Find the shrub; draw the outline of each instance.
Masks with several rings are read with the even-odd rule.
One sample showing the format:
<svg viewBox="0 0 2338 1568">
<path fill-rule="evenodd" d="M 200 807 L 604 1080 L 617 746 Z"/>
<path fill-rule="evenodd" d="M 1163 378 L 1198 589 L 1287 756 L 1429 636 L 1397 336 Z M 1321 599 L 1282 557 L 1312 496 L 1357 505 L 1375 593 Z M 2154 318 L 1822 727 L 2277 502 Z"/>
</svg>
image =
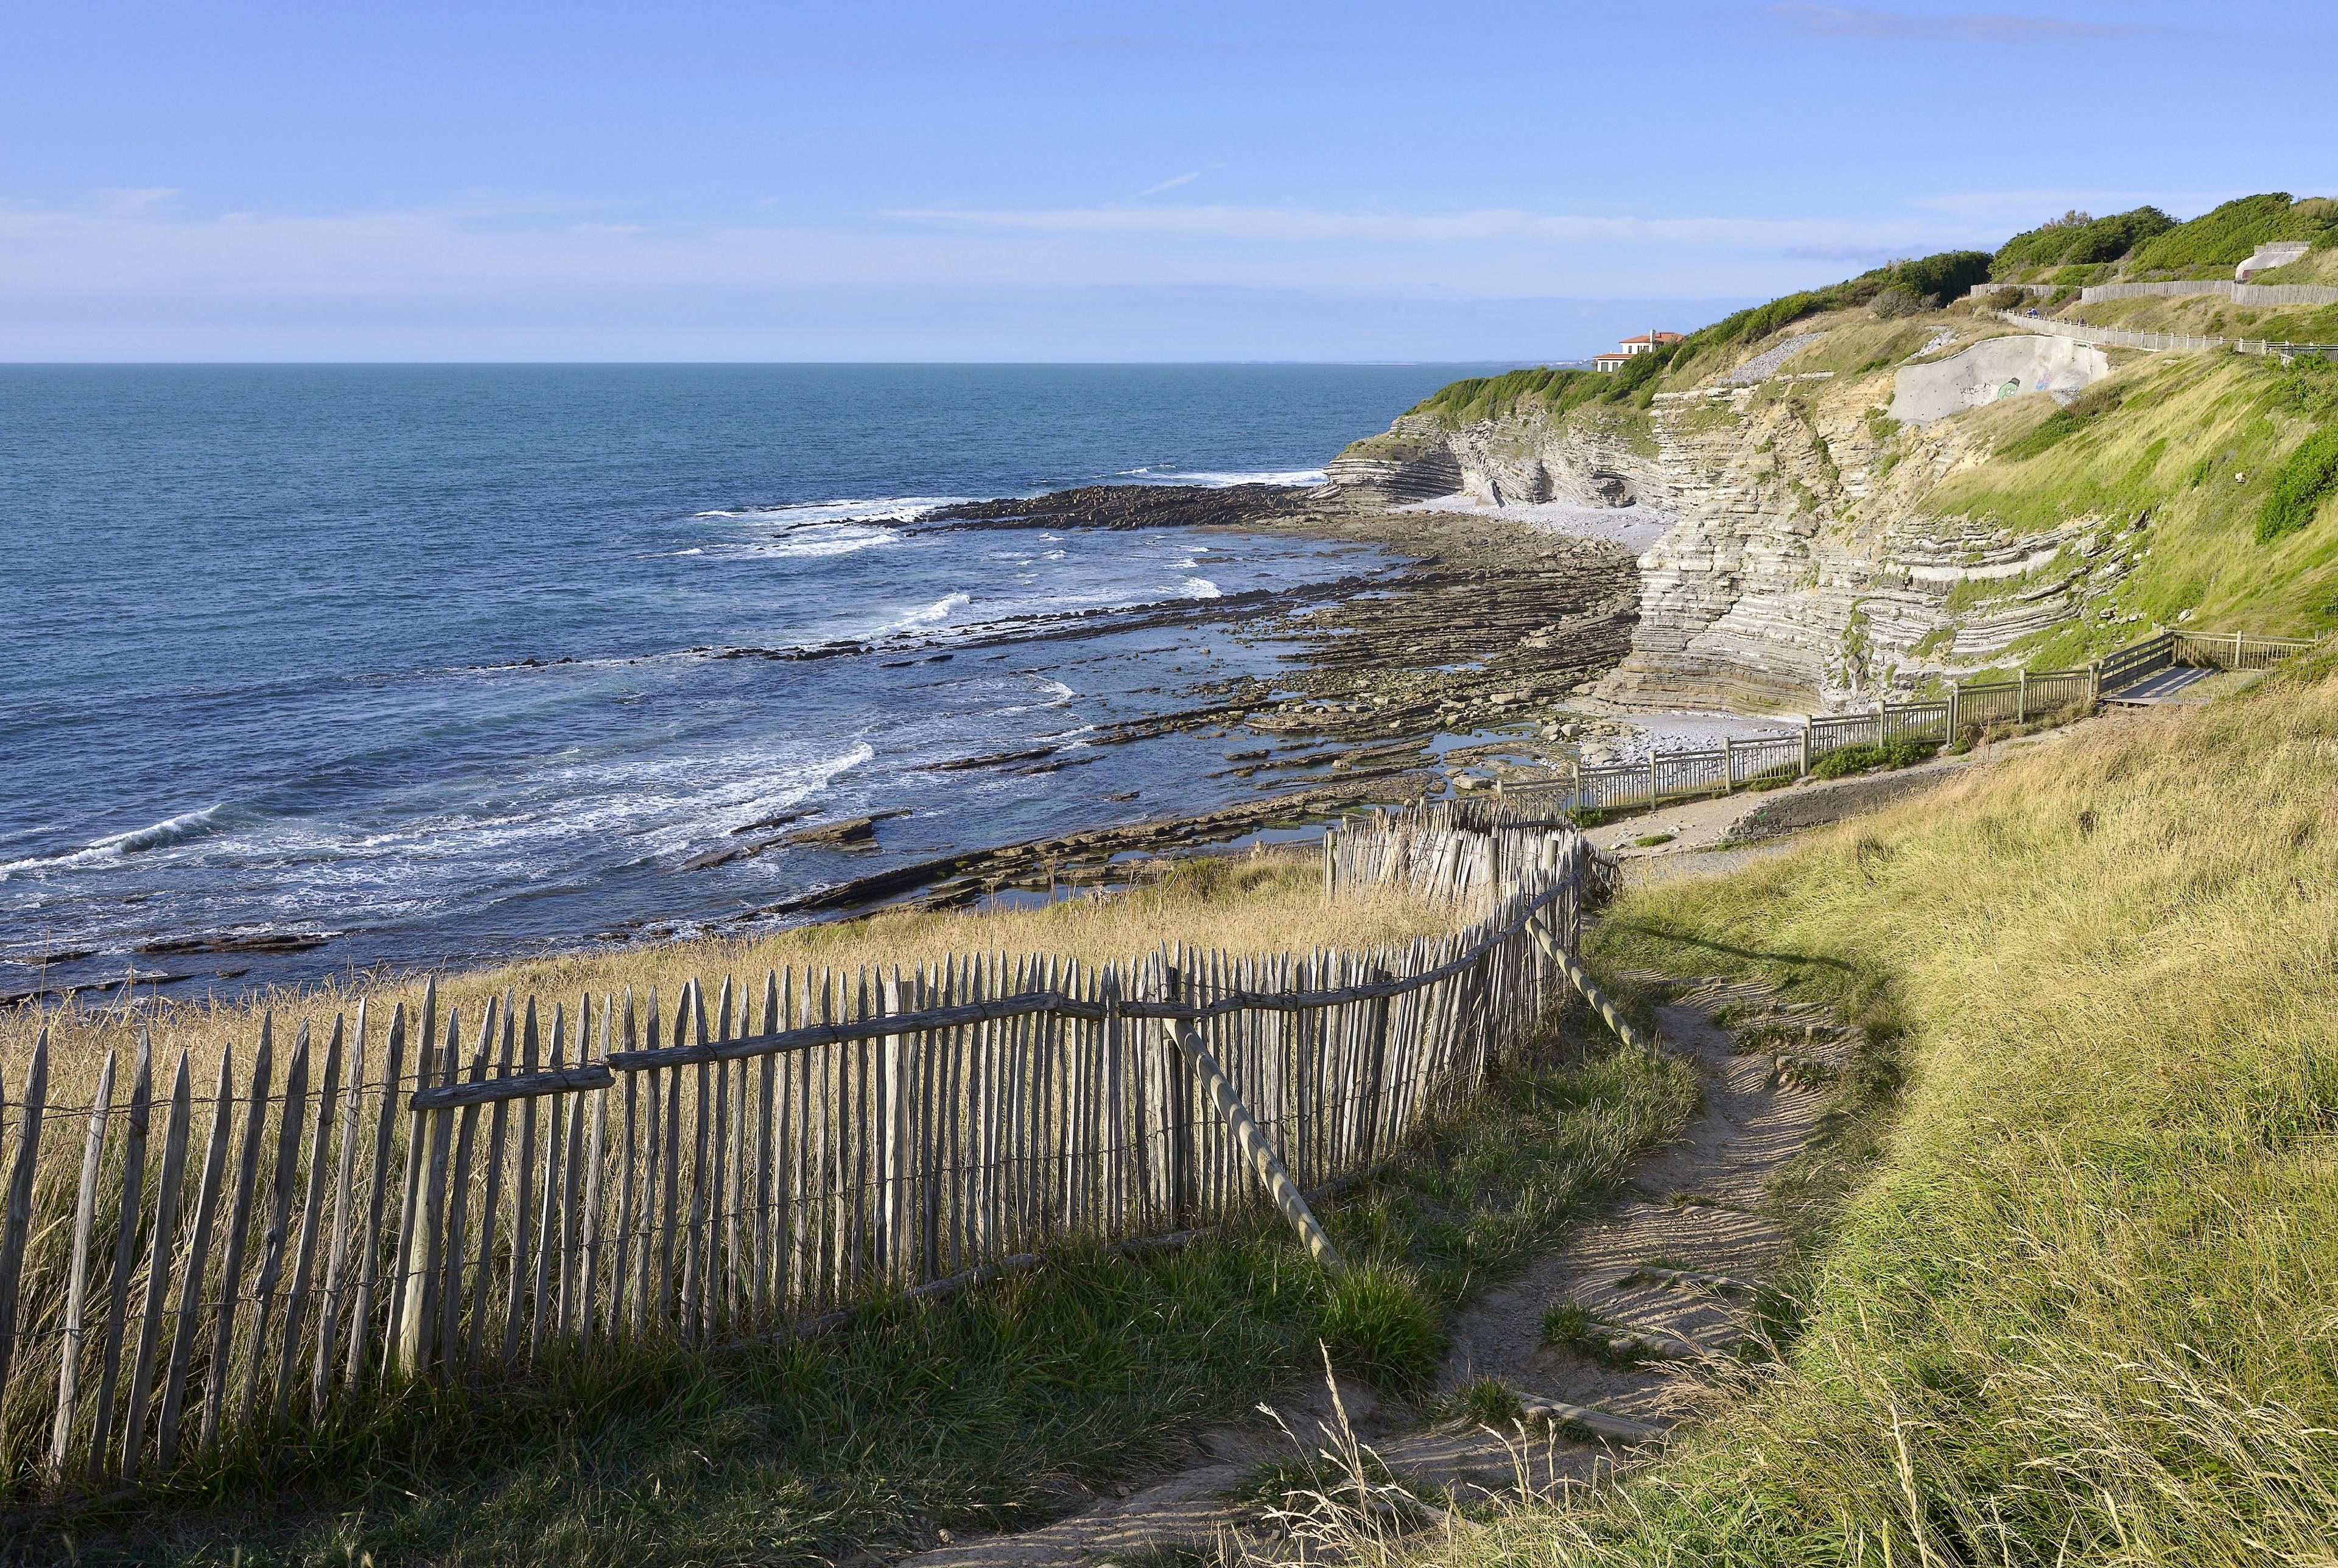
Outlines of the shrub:
<svg viewBox="0 0 2338 1568">
<path fill-rule="evenodd" d="M 1879 292 L 1870 303 L 1871 313 L 1881 319 L 1894 319 L 1915 314 L 1921 309 L 1916 298 L 1904 289 L 1897 288 L 1887 288 Z"/>
<path fill-rule="evenodd" d="M 2015 236 L 1999 250 L 1991 262 L 1990 276 L 1999 277 L 2028 268 L 2092 264 L 2117 260 L 2137 246 L 2176 227 L 2175 220 L 2158 208 L 2147 205 L 2099 220 L 2075 210 L 2037 229 Z"/>
<path fill-rule="evenodd" d="M 1403 1393 L 1427 1387 L 1439 1370 L 1445 1346 L 1436 1307 L 1409 1272 L 1387 1264 L 1365 1264 L 1337 1279 L 1321 1319 L 1324 1345 L 1334 1367 L 1392 1392 Z"/>
<path fill-rule="evenodd" d="M 2338 489 L 2338 426 L 2317 431 L 2291 454 L 2277 472 L 2256 524 L 2256 538 L 2261 544 L 2308 525 L 2323 499 Z"/>
<path fill-rule="evenodd" d="M 2136 252 L 2133 262 L 2137 269 L 2174 269 L 2202 265 L 2233 265 L 2245 260 L 2263 242 L 2284 239 L 2312 239 L 2331 226 L 2318 204 L 2294 203 L 2287 192 L 2274 192 L 2236 199 L 2160 234 Z"/>
<path fill-rule="evenodd" d="M 1961 250 L 1936 253 L 1925 257 L 1895 261 L 1868 276 L 1880 278 L 1885 287 L 1901 289 L 1920 300 L 1925 296 L 1959 297 L 1989 278 L 1991 257 L 1987 251 Z"/>
<path fill-rule="evenodd" d="M 1935 743 L 1898 741 L 1886 744 L 1858 745 L 1838 749 L 1813 760 L 1810 771 L 1812 778 L 1832 779 L 1876 770 L 1906 768 L 1928 758 L 1940 749 Z"/>
<path fill-rule="evenodd" d="M 2338 413 L 2338 363 L 2317 355 L 2300 355 L 2290 360 L 2275 385 L 2274 403 L 2284 411 L 2318 421 Z"/>
</svg>

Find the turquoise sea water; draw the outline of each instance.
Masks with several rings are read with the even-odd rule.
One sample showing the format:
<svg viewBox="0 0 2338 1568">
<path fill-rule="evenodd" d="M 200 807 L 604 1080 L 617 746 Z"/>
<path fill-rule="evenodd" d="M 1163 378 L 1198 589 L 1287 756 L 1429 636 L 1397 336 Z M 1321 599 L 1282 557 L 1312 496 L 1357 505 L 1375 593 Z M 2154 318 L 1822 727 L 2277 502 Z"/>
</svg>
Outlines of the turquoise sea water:
<svg viewBox="0 0 2338 1568">
<path fill-rule="evenodd" d="M 225 988 L 356 965 L 461 963 L 618 933 L 693 930 L 820 885 L 938 852 L 1208 806 L 1243 787 L 1201 779 L 1232 743 L 1184 735 L 1107 749 L 1055 774 L 930 770 L 936 763 L 1053 743 L 1076 750 L 1084 729 L 1177 702 L 1180 689 L 1239 671 L 1272 671 L 1273 652 L 1202 625 L 992 643 L 987 634 L 1048 612 L 1175 603 L 1328 579 L 1375 564 L 1367 552 L 1302 541 L 1151 531 L 963 530 L 905 526 L 932 503 L 1109 482 L 1307 481 L 1339 447 L 1472 367 L 889 367 L 0 368 L 0 994 L 155 971 L 182 989 Z M 835 816 L 901 809 L 874 850 L 784 849 L 699 871 L 675 869 L 749 824 L 796 810 Z M 296 932 L 330 938 L 300 954 L 186 954 L 185 943 Z M 807 660 L 808 648 L 866 642 L 881 651 Z"/>
</svg>

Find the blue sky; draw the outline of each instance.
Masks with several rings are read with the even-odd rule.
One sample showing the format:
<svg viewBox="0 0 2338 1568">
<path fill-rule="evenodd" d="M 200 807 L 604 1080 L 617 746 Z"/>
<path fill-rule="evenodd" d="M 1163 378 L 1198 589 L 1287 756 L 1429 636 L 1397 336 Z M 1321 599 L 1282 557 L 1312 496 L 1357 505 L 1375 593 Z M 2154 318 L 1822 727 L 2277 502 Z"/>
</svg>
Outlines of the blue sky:
<svg viewBox="0 0 2338 1568">
<path fill-rule="evenodd" d="M 1738 304 L 1847 275 L 1893 255 L 1983 245 L 2073 205 L 2102 212 L 2152 200 L 2184 216 L 2248 191 L 2338 191 L 2338 97 L 2258 68 L 2331 58 L 2338 10 L 2301 4 L 1815 5 L 322 5 L 29 4 L 13 12 L 0 61 L 0 359 L 1543 359 L 1586 355 L 1626 330 L 1693 326 Z"/>
</svg>

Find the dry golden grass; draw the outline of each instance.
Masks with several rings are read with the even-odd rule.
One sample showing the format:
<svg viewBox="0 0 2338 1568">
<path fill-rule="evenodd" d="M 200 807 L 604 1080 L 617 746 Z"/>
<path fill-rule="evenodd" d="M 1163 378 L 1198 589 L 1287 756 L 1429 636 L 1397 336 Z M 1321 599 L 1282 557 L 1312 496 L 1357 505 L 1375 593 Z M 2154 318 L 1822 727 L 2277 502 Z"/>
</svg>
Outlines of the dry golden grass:
<svg viewBox="0 0 2338 1568">
<path fill-rule="evenodd" d="M 438 977 L 440 1004 L 476 1022 L 490 997 L 535 995 L 547 1015 L 554 1002 L 593 996 L 659 994 L 669 1012 L 688 979 L 700 978 L 711 998 L 726 975 L 759 991 L 768 969 L 886 970 L 971 955 L 1045 956 L 1091 965 L 1141 956 L 1169 942 L 1252 956 L 1334 946 L 1356 950 L 1449 931 L 1476 915 L 1395 887 L 1325 902 L 1314 852 L 1307 848 L 1236 858 L 1164 862 L 1162 874 L 1125 891 L 1076 897 L 1036 908 L 933 913 L 889 912 L 751 937 L 710 937 L 636 948 L 552 956 Z M 151 1030 L 158 1064 L 188 1050 L 199 1093 L 207 1090 L 221 1049 L 231 1043 L 247 1061 L 264 1012 L 273 1014 L 280 1040 L 305 1020 L 321 1039 L 337 1014 L 353 1018 L 362 999 L 377 1042 L 395 1005 L 419 1007 L 425 976 L 383 977 L 359 975 L 226 1001 L 141 997 L 137 1004 L 47 1013 L 28 1005 L 0 1014 L 0 1063 L 14 1092 L 42 1028 L 51 1031 L 51 1102 L 82 1104 L 107 1051 L 122 1053 L 123 1079 L 141 1029 Z"/>
<path fill-rule="evenodd" d="M 2338 1553 L 2338 656 L 2325 656 L 2213 709 L 2111 724 L 1819 838 L 1802 852 L 1721 880 L 1642 890 L 1618 902 L 1599 938 L 1607 960 L 1698 974 L 1757 973 L 1862 1017 L 1906 1081 L 1867 1178 L 1813 1248 L 1801 1333 L 1741 1406 L 1631 1485 L 1563 1506 L 1555 1500 L 1400 1555 L 1443 1563 L 2331 1563 Z"/>
</svg>

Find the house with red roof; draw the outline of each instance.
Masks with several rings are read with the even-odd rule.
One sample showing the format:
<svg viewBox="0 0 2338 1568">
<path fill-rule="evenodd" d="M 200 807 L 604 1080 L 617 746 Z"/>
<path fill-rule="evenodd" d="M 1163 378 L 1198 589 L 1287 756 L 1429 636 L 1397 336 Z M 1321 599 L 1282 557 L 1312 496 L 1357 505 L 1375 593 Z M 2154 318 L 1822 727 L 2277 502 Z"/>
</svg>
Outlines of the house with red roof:
<svg viewBox="0 0 2338 1568">
<path fill-rule="evenodd" d="M 1683 341 L 1683 334 L 1668 331 L 1652 331 L 1645 334 L 1623 339 L 1616 350 L 1595 356 L 1592 360 L 1593 368 L 1602 372 L 1611 372 L 1619 368 L 1631 358 Z"/>
</svg>

